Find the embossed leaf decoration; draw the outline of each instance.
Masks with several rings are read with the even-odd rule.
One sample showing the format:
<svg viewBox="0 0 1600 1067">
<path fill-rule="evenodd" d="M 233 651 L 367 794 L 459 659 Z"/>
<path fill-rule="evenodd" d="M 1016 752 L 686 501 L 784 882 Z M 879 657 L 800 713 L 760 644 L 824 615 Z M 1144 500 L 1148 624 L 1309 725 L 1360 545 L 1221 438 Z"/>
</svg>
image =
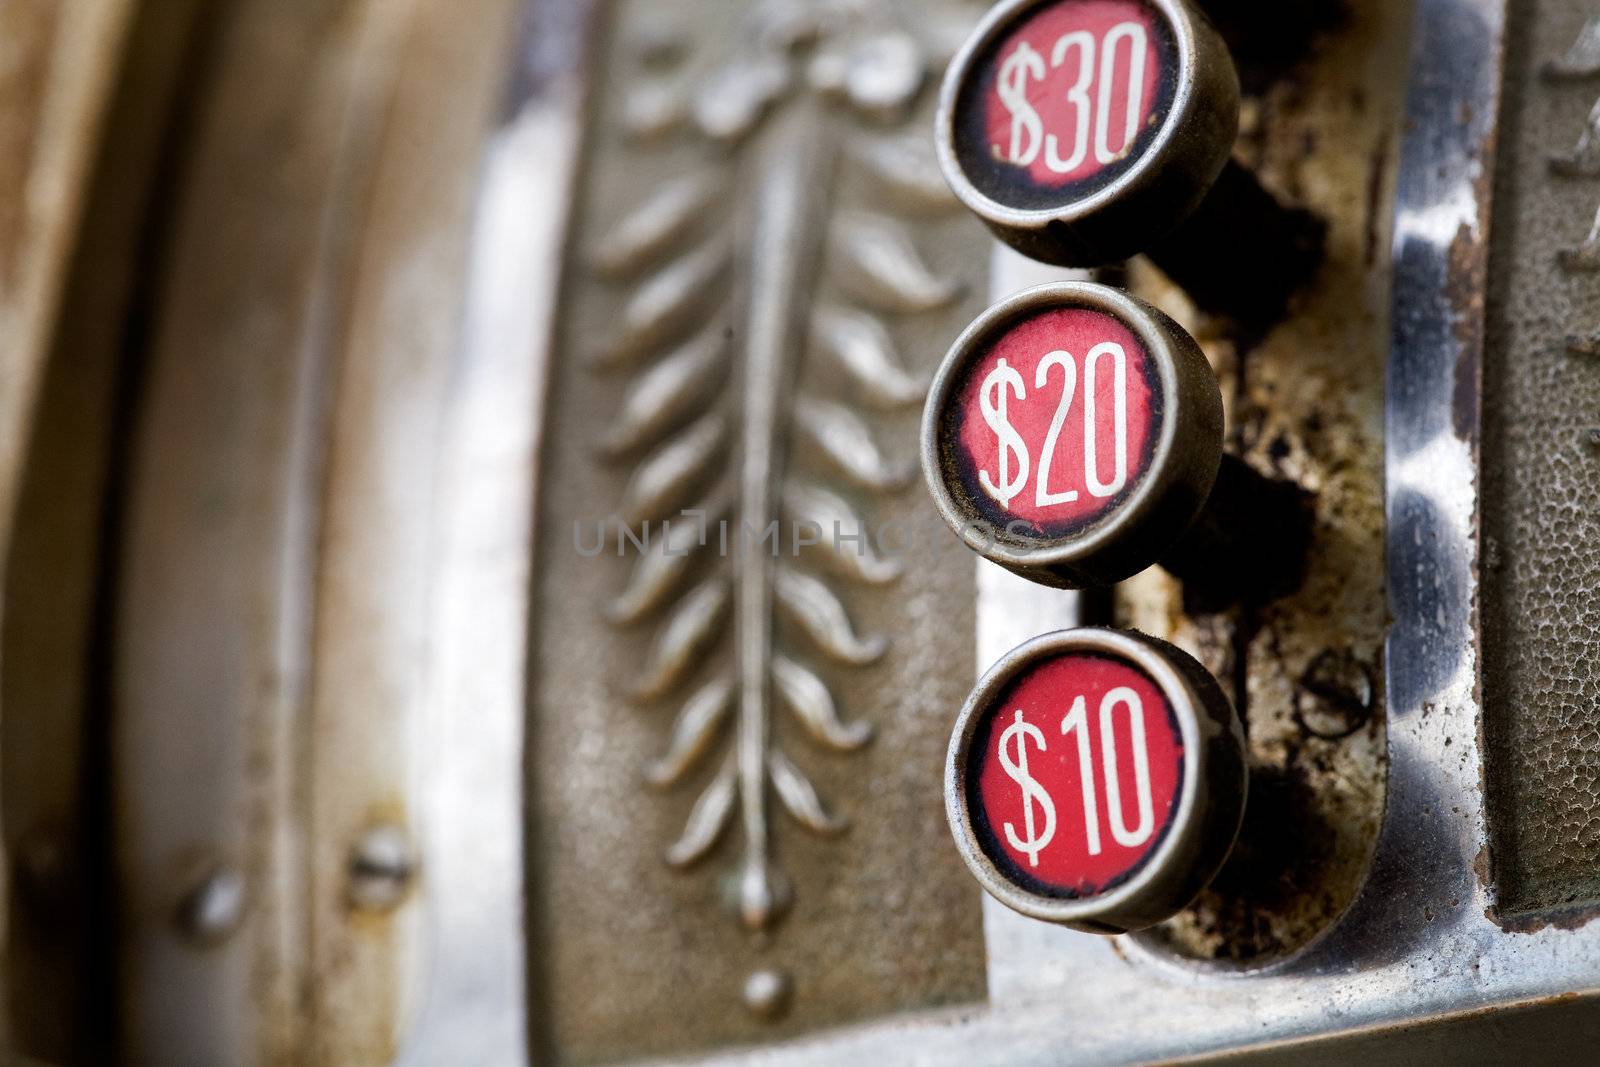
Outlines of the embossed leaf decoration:
<svg viewBox="0 0 1600 1067">
<path fill-rule="evenodd" d="M 936 276 L 924 262 L 904 227 L 886 217 L 864 212 L 855 212 L 835 222 L 832 232 L 841 285 L 857 299 L 871 308 L 890 313 L 912 313 L 932 311 L 949 303 L 960 295 L 961 287 L 953 281 Z"/>
<path fill-rule="evenodd" d="M 855 665 L 866 665 L 879 659 L 887 649 L 888 642 L 881 634 L 861 639 L 854 631 L 843 603 L 825 583 L 795 568 L 779 566 L 776 574 L 775 589 L 779 605 L 785 612 L 820 649 L 838 660 Z"/>
<path fill-rule="evenodd" d="M 725 520 L 731 502 L 725 494 L 708 503 L 697 515 L 687 515 L 675 520 L 640 553 L 626 587 L 608 606 L 606 616 L 614 625 L 626 626 L 635 624 L 654 614 L 668 603 L 691 569 L 695 559 L 709 547 L 707 529 Z"/>
<path fill-rule="evenodd" d="M 874 138 L 859 140 L 852 148 L 852 156 L 885 197 L 921 212 L 935 214 L 951 212 L 958 208 L 960 203 L 944 179 L 936 158 L 924 139 L 897 138 L 893 139 Z"/>
<path fill-rule="evenodd" d="M 826 306 L 817 309 L 812 320 L 813 333 L 820 347 L 848 377 L 867 402 L 881 408 L 897 408 L 919 403 L 925 395 L 926 388 L 903 369 L 892 338 L 880 322 L 870 315 L 845 308 Z"/>
<path fill-rule="evenodd" d="M 846 97 L 860 115 L 880 123 L 894 123 L 903 119 L 918 95 L 927 75 L 927 63 L 922 49 L 909 33 L 889 32 L 868 36 L 854 43 L 848 55 L 843 88 Z"/>
<path fill-rule="evenodd" d="M 712 412 L 680 433 L 639 464 L 624 490 L 620 510 L 621 520 L 631 527 L 647 522 L 665 519 L 675 514 L 692 502 L 696 490 L 705 484 L 726 444 L 727 422 L 719 412 Z"/>
<path fill-rule="evenodd" d="M 730 356 L 726 326 L 715 320 L 711 326 L 640 374 L 628 387 L 615 423 L 602 445 L 602 454 L 614 458 L 655 445 L 714 392 Z"/>
<path fill-rule="evenodd" d="M 682 836 L 668 849 L 666 857 L 669 864 L 676 867 L 685 867 L 693 864 L 707 855 L 729 823 L 738 794 L 737 785 L 737 769 L 734 757 L 731 752 L 715 776 L 696 801 L 691 811 Z"/>
<path fill-rule="evenodd" d="M 615 626 L 653 626 L 634 696 L 642 702 L 677 704 L 660 756 L 644 770 L 648 784 L 667 789 L 706 774 L 667 862 L 682 868 L 707 856 L 737 820 L 745 847 L 730 885 L 733 910 L 750 929 L 769 928 L 789 906 L 789 884 L 775 857 L 769 806 L 774 801 L 808 831 L 835 835 L 846 828 L 784 748 L 772 716 L 786 712 L 802 736 L 831 754 L 857 750 L 872 739 L 872 725 L 841 716 L 826 673 L 867 667 L 887 654 L 888 639 L 856 630 L 843 589 L 892 583 L 903 571 L 871 537 L 872 502 L 911 484 L 915 468 L 899 444 L 886 448 L 857 407 L 900 411 L 920 404 L 926 382 L 906 369 L 884 315 L 916 315 L 947 306 L 961 287 L 931 269 L 896 213 L 931 214 L 953 208 L 925 137 L 877 132 L 907 117 L 930 80 L 929 49 L 894 8 L 816 0 L 753 0 L 733 54 L 647 81 L 626 101 L 625 125 L 637 137 L 687 136 L 712 147 L 698 167 L 654 187 L 588 246 L 590 267 L 619 286 L 614 328 L 591 358 L 594 370 L 620 372 L 613 418 L 594 435 L 600 456 L 629 465 L 613 516 L 631 532 L 653 522 L 654 536 L 635 546 L 629 571 L 605 613 Z M 810 356 L 831 363 L 840 395 L 812 395 L 799 366 Z M 841 188 L 864 188 L 878 207 L 846 212 L 835 202 Z M 829 484 L 790 471 L 790 455 L 813 461 Z"/>
<path fill-rule="evenodd" d="M 851 540 L 847 536 L 868 528 L 864 519 L 838 494 L 815 484 L 793 483 L 785 487 L 783 506 L 786 517 L 820 533 L 819 542 L 812 550 L 823 555 L 838 574 L 871 585 L 881 585 L 896 581 L 904 570 L 898 562 L 884 558 L 871 540 L 862 538 Z"/>
<path fill-rule="evenodd" d="M 684 596 L 663 627 L 650 656 L 646 673 L 635 689 L 638 698 L 648 700 L 658 698 L 673 690 L 686 678 L 710 643 L 717 636 L 728 615 L 730 593 L 727 580 L 712 577 Z"/>
<path fill-rule="evenodd" d="M 736 58 L 710 76 L 695 100 L 693 114 L 699 130 L 712 141 L 735 142 L 750 134 L 769 109 L 789 88 L 792 75 L 790 65 L 782 55 L 759 53 L 753 56 Z"/>
<path fill-rule="evenodd" d="M 649 278 L 622 309 L 620 330 L 594 357 L 595 364 L 602 369 L 626 365 L 656 350 L 659 345 L 673 341 L 691 326 L 708 301 L 716 298 L 719 292 L 718 284 L 731 264 L 731 248 L 727 240 L 718 238 L 677 260 Z"/>
<path fill-rule="evenodd" d="M 674 726 L 668 752 L 647 770 L 647 781 L 657 786 L 675 785 L 709 750 L 718 729 L 726 722 L 733 705 L 733 688 L 730 678 L 720 677 L 714 679 L 694 694 L 685 704 Z"/>
<path fill-rule="evenodd" d="M 810 735 L 820 744 L 841 751 L 852 751 L 867 743 L 873 735 L 872 727 L 866 723 L 845 724 L 839 717 L 833 700 L 825 684 L 815 674 L 791 659 L 779 655 L 773 663 L 773 677 L 782 700 L 791 709 Z"/>
<path fill-rule="evenodd" d="M 684 86 L 660 79 L 642 82 L 631 89 L 625 103 L 622 124 L 630 138 L 641 141 L 659 140 L 683 126 L 688 120 L 690 109 L 689 96 Z"/>
<path fill-rule="evenodd" d="M 596 244 L 590 259 L 596 272 L 603 277 L 623 278 L 632 277 L 653 265 L 674 248 L 702 222 L 724 192 L 724 184 L 717 172 L 702 170 L 662 185 L 652 197 L 615 225 Z"/>
<path fill-rule="evenodd" d="M 909 461 L 892 462 L 882 452 L 864 421 L 851 410 L 841 405 L 821 400 L 803 399 L 796 406 L 797 425 L 843 476 L 862 488 L 877 490 L 892 490 L 906 487 L 914 479 L 915 469 Z"/>
<path fill-rule="evenodd" d="M 830 835 L 841 832 L 848 827 L 848 821 L 830 815 L 825 809 L 815 788 L 800 770 L 781 751 L 774 749 L 768 756 L 769 773 L 776 792 L 788 812 L 805 827 L 821 834 Z"/>
</svg>

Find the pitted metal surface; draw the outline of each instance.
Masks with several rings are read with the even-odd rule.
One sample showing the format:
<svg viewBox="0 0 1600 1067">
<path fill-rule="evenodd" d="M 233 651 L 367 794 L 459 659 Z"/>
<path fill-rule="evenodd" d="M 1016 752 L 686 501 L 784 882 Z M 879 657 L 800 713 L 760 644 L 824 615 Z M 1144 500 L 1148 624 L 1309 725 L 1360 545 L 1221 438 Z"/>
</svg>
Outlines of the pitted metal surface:
<svg viewBox="0 0 1600 1067">
<path fill-rule="evenodd" d="M 1540 68 L 1564 55 L 1594 14 L 1594 5 L 1573 0 L 1530 0 L 1513 6 L 1496 196 L 1501 206 L 1492 235 L 1483 403 L 1483 722 L 1498 914 L 1515 925 L 1576 918 L 1533 913 L 1592 909 L 1600 900 L 1600 621 L 1594 608 L 1600 591 L 1600 370 L 1592 339 L 1600 329 L 1600 282 L 1585 235 L 1600 203 L 1600 176 L 1587 149 L 1600 77 L 1540 77 Z"/>
<path fill-rule="evenodd" d="M 1189 912 L 1155 934 L 1158 943 L 1189 956 L 1255 965 L 1294 950 L 1321 932 L 1347 906 L 1363 882 L 1383 809 L 1387 763 L 1382 691 L 1384 608 L 1382 376 L 1387 353 L 1390 208 L 1410 10 L 1404 4 L 1351 3 L 1343 26 L 1319 39 L 1310 59 L 1247 103 L 1238 153 L 1281 198 L 1312 209 L 1329 223 L 1327 254 L 1322 269 L 1285 321 L 1259 340 L 1193 312 L 1181 295 L 1149 270 L 1135 269 L 1132 282 L 1193 328 L 1222 376 L 1229 417 L 1229 450 L 1268 476 L 1289 481 L 1311 495 L 1316 522 L 1305 580 L 1293 594 L 1258 607 L 1192 614 L 1179 585 L 1161 573 L 1144 574 L 1121 590 L 1117 621 L 1175 639 L 1197 653 L 1225 683 L 1247 725 L 1253 782 L 1243 830 L 1232 859 Z"/>
</svg>

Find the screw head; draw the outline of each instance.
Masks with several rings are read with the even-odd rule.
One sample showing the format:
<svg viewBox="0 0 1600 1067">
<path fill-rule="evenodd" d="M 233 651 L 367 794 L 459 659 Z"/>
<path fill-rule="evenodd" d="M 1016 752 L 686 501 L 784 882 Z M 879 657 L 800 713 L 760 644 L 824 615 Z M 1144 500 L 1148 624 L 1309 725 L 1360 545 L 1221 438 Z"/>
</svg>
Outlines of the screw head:
<svg viewBox="0 0 1600 1067">
<path fill-rule="evenodd" d="M 350 853 L 347 895 L 352 906 L 363 910 L 378 911 L 392 909 L 403 900 L 413 879 L 416 868 L 416 859 L 410 838 L 400 828 L 387 824 L 369 828 L 356 842 Z"/>
<path fill-rule="evenodd" d="M 1303 672 L 1296 694 L 1295 715 L 1304 729 L 1314 736 L 1327 740 L 1337 740 L 1354 734 L 1370 720 L 1374 705 L 1375 687 L 1370 668 L 1349 651 L 1328 649 L 1316 656 Z"/>
<path fill-rule="evenodd" d="M 233 866 L 219 865 L 212 868 L 179 903 L 175 918 L 179 930 L 196 945 L 207 947 L 222 943 L 237 930 L 244 916 L 246 901 L 246 890 L 243 876 Z"/>
</svg>

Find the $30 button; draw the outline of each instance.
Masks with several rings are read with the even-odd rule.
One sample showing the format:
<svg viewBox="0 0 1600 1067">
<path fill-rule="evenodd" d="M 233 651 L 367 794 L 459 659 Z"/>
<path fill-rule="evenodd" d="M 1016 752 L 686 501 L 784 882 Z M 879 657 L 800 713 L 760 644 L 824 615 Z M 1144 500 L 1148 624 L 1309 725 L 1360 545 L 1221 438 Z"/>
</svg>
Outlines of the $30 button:
<svg viewBox="0 0 1600 1067">
<path fill-rule="evenodd" d="M 1014 650 L 982 679 L 960 714 L 950 748 L 946 779 L 947 815 L 958 846 L 971 871 L 992 895 L 1024 914 L 1101 933 L 1140 929 L 1173 915 L 1207 884 L 1233 845 L 1247 792 L 1242 734 L 1232 707 L 1205 669 L 1179 649 L 1143 635 L 1093 628 L 1045 635 Z"/>
<path fill-rule="evenodd" d="M 1210 25 L 1184 0 L 1005 0 L 991 9 L 950 64 L 941 93 L 935 136 L 942 168 L 955 193 L 1004 239 L 1031 257 L 1068 266 L 1097 266 L 1135 254 L 1176 227 L 1199 202 L 1229 160 L 1238 122 L 1239 86 L 1227 49 Z"/>
<path fill-rule="evenodd" d="M 1286 207 L 1231 158 L 1239 117 L 1239 82 L 1225 44 L 1189 0 L 1003 0 L 991 9 L 950 64 L 943 84 L 935 132 L 940 167 L 955 194 L 1004 241 L 1031 258 L 1064 266 L 1095 268 L 1144 252 L 1201 307 L 1259 327 L 1277 320 L 1295 291 L 1312 278 L 1321 259 L 1324 225 L 1305 211 Z"/>
</svg>

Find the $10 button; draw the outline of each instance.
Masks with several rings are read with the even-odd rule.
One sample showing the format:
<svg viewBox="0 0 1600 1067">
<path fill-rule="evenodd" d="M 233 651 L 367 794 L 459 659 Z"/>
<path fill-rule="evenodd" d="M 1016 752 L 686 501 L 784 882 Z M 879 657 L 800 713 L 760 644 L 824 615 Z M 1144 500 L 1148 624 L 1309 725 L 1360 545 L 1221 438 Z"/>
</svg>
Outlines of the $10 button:
<svg viewBox="0 0 1600 1067">
<path fill-rule="evenodd" d="M 1233 709 L 1205 668 L 1173 646 L 1139 634 L 1092 628 L 1044 635 L 1011 652 L 982 679 L 960 713 L 950 748 L 946 776 L 947 816 L 963 859 L 987 891 L 1022 914 L 1096 932 L 1125 932 L 1158 923 L 1186 905 L 1211 879 L 1233 845 L 1243 810 L 1247 783 L 1241 732 Z"/>
<path fill-rule="evenodd" d="M 958 339 L 934 378 L 922 424 L 922 456 L 927 483 L 944 518 L 971 546 L 992 560 L 1039 582 L 1064 587 L 1093 587 L 1117 582 L 1153 564 L 1188 528 L 1211 492 L 1221 461 L 1222 403 L 1213 372 L 1192 338 L 1161 312 L 1114 289 L 1088 283 L 1059 283 L 1030 289 L 989 309 Z"/>
</svg>

